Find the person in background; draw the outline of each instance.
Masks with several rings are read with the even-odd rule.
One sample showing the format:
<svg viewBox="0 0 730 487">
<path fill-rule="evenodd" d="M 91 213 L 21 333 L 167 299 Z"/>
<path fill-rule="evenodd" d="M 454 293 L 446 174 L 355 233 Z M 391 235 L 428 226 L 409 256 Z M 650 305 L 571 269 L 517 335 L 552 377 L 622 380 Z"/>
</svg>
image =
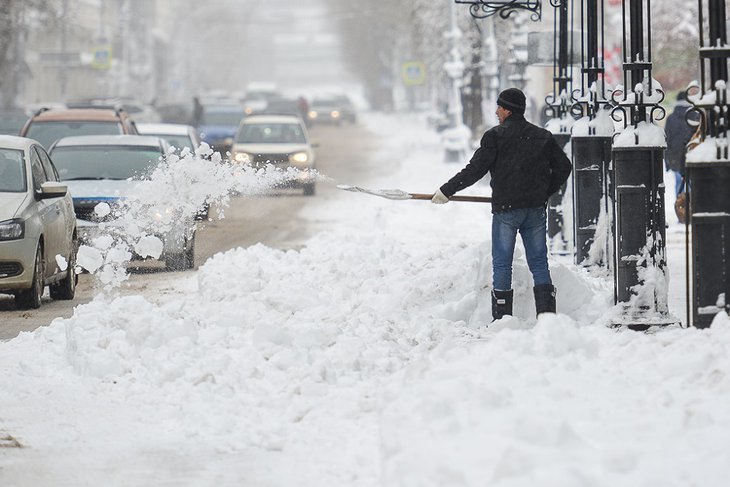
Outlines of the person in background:
<svg viewBox="0 0 730 487">
<path fill-rule="evenodd" d="M 687 101 L 687 96 L 684 91 L 680 91 L 677 96 L 677 102 L 672 112 L 667 118 L 665 125 L 665 130 L 667 145 L 665 156 L 665 165 L 667 170 L 673 172 L 675 177 L 675 190 L 677 195 L 684 191 L 684 180 L 687 146 L 696 128 L 688 125 L 685 118 L 687 113 L 691 106 Z M 697 116 L 692 118 L 696 120 Z"/>
<path fill-rule="evenodd" d="M 496 114 L 500 124 L 484 133 L 479 147 L 463 169 L 435 192 L 431 202 L 444 205 L 457 192 L 475 183 L 488 173 L 491 173 L 492 201 L 492 253 L 493 271 L 492 314 L 495 321 L 513 312 L 512 265 L 516 236 L 520 234 L 525 248 L 528 265 L 533 277 L 536 314 L 556 311 L 556 290 L 552 283 L 548 265 L 546 227 L 546 205 L 549 197 L 558 190 L 567 179 L 572 169 L 571 162 L 550 132 L 525 120 L 526 97 L 519 89 L 511 88 L 501 92 L 498 98 Z"/>
</svg>

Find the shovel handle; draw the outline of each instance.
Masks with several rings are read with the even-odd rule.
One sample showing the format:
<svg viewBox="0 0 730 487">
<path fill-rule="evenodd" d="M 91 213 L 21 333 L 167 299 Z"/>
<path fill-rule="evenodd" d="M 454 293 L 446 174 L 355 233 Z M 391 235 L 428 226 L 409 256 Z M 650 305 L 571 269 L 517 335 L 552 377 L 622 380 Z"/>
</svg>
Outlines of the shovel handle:
<svg viewBox="0 0 730 487">
<path fill-rule="evenodd" d="M 491 197 L 473 196 L 454 195 L 448 200 L 453 201 L 470 202 L 487 203 L 491 203 L 492 199 Z M 411 199 L 420 200 L 431 200 L 434 195 L 432 194 L 410 193 Z"/>
</svg>

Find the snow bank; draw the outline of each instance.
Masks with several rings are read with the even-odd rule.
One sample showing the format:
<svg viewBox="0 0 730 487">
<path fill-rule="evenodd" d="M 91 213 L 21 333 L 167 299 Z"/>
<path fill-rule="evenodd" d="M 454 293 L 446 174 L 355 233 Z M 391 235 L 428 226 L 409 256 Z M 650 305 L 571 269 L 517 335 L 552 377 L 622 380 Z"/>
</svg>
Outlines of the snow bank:
<svg viewBox="0 0 730 487">
<path fill-rule="evenodd" d="M 181 485 L 204 485 L 222 477 L 250 485 L 447 486 L 722 485 L 730 472 L 725 448 L 730 427 L 730 319 L 722 312 L 709 330 L 666 329 L 650 334 L 611 330 L 604 326 L 612 304 L 612 282 L 575 266 L 553 262 L 552 275 L 558 289 L 558 313 L 535 320 L 529 272 L 518 244 L 514 272 L 516 314 L 484 327 L 490 320 L 489 207 L 451 203 L 440 207 L 424 202 L 398 202 L 344 192 L 307 209 L 306 218 L 337 222 L 331 232 L 319 234 L 299 250 L 282 251 L 259 245 L 218 254 L 187 277 L 177 277 L 166 293 L 151 288 L 147 296 L 103 297 L 76 308 L 74 316 L 0 344 L 0 390 L 0 426 L 28 447 L 22 451 L 45 454 L 44 466 L 67 452 L 82 458 L 84 467 L 122 463 L 134 470 L 141 456 L 158 459 L 160 450 L 178 454 L 169 471 L 183 460 L 197 459 L 202 469 Z M 437 188 L 459 168 L 440 163 L 441 147 L 437 136 L 408 118 L 393 116 L 367 119 L 369 128 L 385 138 L 379 160 L 402 162 L 383 169 L 382 180 L 371 181 L 374 187 Z M 0 471 L 6 474 L 24 462 L 0 456 Z M 129 485 L 128 479 L 107 478 L 104 485 Z M 78 258 L 99 264 L 99 256 L 89 251 Z M 478 184 L 470 190 L 484 195 L 486 186 Z"/>
</svg>

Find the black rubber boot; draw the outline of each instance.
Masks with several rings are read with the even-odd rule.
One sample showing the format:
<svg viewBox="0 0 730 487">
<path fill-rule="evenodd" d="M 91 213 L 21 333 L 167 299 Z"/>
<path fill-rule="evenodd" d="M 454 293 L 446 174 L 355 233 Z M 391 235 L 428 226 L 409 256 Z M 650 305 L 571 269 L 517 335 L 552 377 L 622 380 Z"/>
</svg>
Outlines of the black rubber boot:
<svg viewBox="0 0 730 487">
<path fill-rule="evenodd" d="M 513 303 L 513 290 L 501 291 L 503 290 L 492 290 L 492 315 L 494 320 L 500 319 L 506 315 L 512 315 Z"/>
<path fill-rule="evenodd" d="M 556 288 L 551 284 L 545 284 L 543 285 L 538 285 L 534 287 L 534 293 L 536 309 L 536 316 L 547 312 L 552 313 L 556 313 Z"/>
</svg>

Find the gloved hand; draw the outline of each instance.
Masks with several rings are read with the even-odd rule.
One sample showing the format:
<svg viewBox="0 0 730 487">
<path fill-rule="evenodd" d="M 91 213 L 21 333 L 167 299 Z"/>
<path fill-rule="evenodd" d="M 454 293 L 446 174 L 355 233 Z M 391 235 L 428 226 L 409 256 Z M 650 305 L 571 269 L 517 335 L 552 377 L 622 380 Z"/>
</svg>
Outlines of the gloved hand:
<svg viewBox="0 0 730 487">
<path fill-rule="evenodd" d="M 449 202 L 449 198 L 444 195 L 440 189 L 437 189 L 433 196 L 431 200 L 432 203 L 437 204 L 444 204 Z"/>
</svg>

